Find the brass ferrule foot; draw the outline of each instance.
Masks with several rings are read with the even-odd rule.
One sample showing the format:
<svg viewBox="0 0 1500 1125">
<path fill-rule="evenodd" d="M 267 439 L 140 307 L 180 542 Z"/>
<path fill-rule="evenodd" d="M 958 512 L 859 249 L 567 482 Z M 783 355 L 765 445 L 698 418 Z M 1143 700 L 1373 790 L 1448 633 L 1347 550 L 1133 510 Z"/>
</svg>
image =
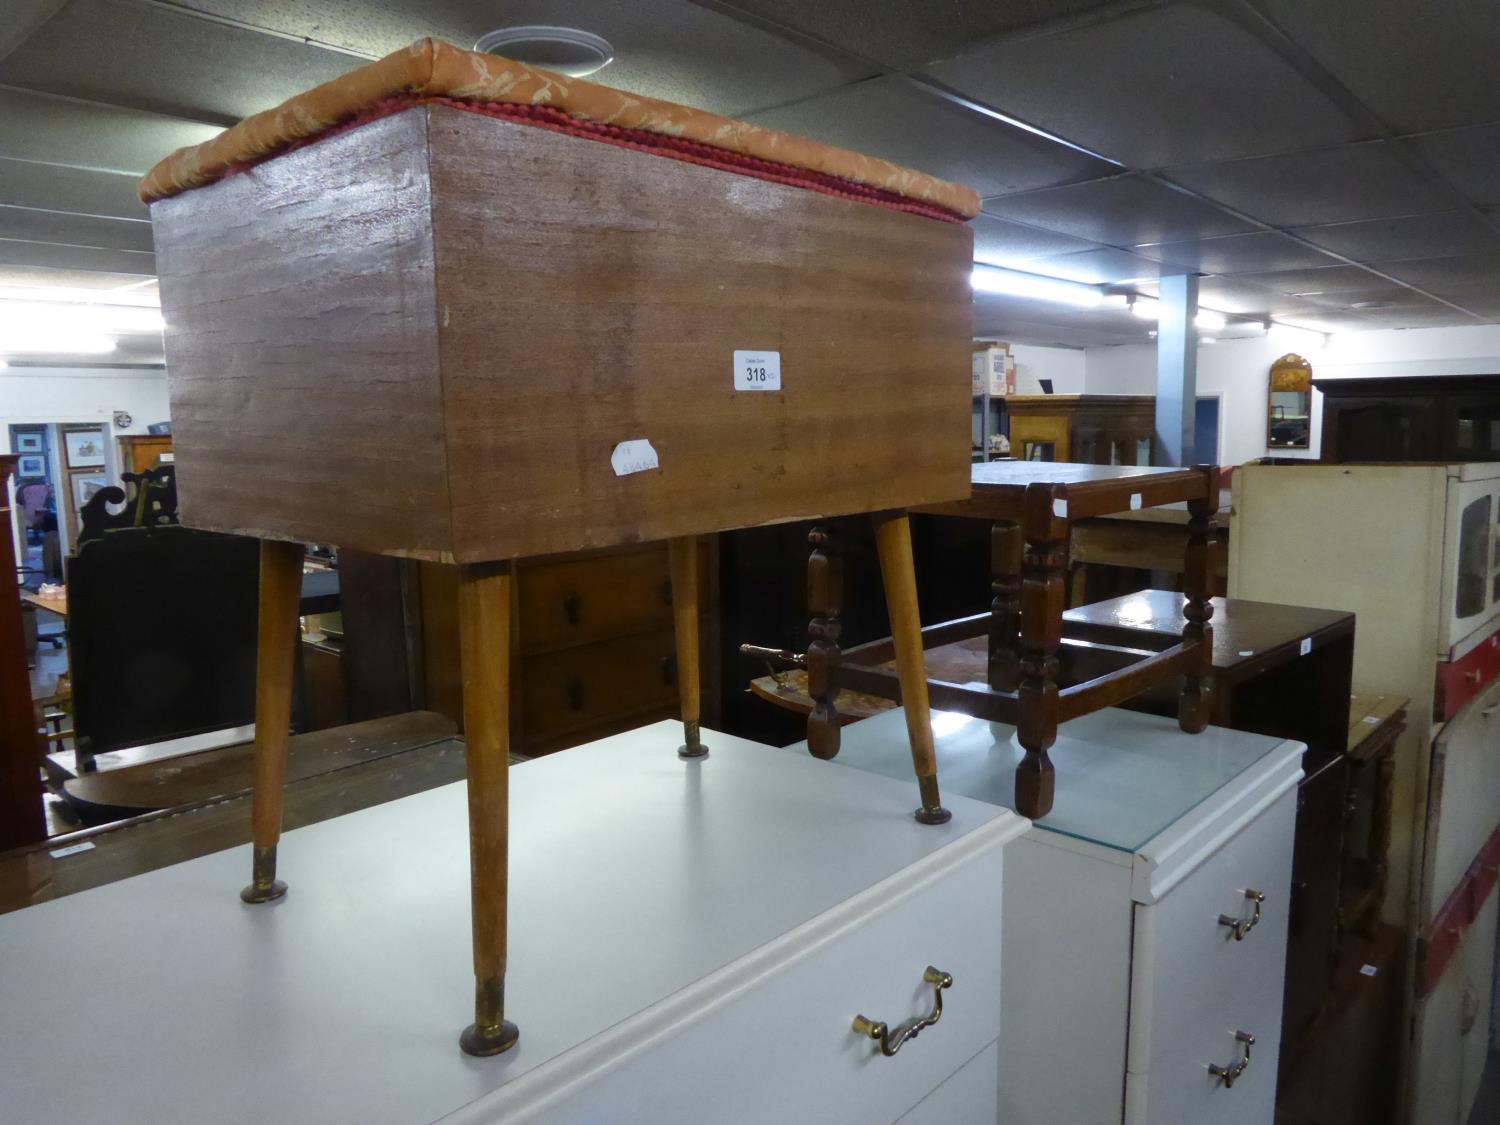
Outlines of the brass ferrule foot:
<svg viewBox="0 0 1500 1125">
<path fill-rule="evenodd" d="M 918 822 L 929 825 L 938 825 L 950 822 L 952 813 L 941 805 L 937 779 L 936 775 L 924 776 L 918 775 L 918 781 L 922 807 L 914 811 L 914 817 Z"/>
<path fill-rule="evenodd" d="M 464 1029 L 460 1037 L 460 1047 L 466 1054 L 482 1057 L 500 1054 L 515 1046 L 519 1038 L 519 1030 L 515 1024 L 503 1018 L 504 1002 L 504 986 L 503 977 L 476 979 L 475 1022 Z"/>
<path fill-rule="evenodd" d="M 287 884 L 275 878 L 276 868 L 277 848 L 275 844 L 265 847 L 257 846 L 253 849 L 252 872 L 252 883 L 241 890 L 240 897 L 246 903 L 255 904 L 279 900 L 287 893 Z"/>
<path fill-rule="evenodd" d="M 678 757 L 685 759 L 692 759 L 706 757 L 710 751 L 700 742 L 700 725 L 699 720 L 684 720 L 683 725 L 684 729 L 685 743 L 678 751 Z"/>
</svg>

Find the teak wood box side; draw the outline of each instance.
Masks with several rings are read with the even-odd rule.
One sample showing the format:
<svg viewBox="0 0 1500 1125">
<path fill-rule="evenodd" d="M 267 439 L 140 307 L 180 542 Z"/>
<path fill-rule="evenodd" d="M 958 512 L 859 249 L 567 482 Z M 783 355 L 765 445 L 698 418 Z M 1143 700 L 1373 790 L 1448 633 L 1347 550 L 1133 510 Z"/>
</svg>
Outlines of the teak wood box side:
<svg viewBox="0 0 1500 1125">
<path fill-rule="evenodd" d="M 807 517 L 909 507 L 968 495 L 971 232 L 965 227 L 436 105 L 406 110 L 153 205 L 182 518 L 194 526 L 463 563 L 607 546 Z M 734 391 L 734 350 L 780 351 L 781 391 Z M 618 442 L 649 439 L 661 469 L 617 477 L 610 462 Z"/>
</svg>

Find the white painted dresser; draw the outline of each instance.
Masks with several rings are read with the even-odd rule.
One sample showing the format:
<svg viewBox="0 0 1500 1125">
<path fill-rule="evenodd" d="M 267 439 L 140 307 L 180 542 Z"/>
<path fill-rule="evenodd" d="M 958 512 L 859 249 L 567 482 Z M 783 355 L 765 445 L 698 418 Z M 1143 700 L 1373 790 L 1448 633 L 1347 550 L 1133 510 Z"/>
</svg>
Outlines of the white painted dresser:
<svg viewBox="0 0 1500 1125">
<path fill-rule="evenodd" d="M 483 1060 L 459 1052 L 451 1016 L 469 1001 L 468 877 L 464 786 L 448 786 L 288 833 L 280 848 L 289 896 L 269 909 L 239 903 L 244 848 L 223 852 L 0 917 L 0 1118 L 19 1121 L 474 1123 L 896 1122 L 994 1120 L 999 1055 L 1003 858 L 1027 822 L 993 806 L 954 795 L 948 826 L 915 824 L 916 782 L 865 775 L 714 733 L 707 760 L 680 761 L 678 725 L 663 723 L 518 766 L 512 772 L 508 1013 L 522 1029 L 518 1047 Z M 889 1058 L 851 1026 L 858 1014 L 896 1026 L 933 1008 L 928 966 L 952 975 L 940 1020 Z"/>
<path fill-rule="evenodd" d="M 1006 855 L 1004 884 L 1003 1013 L 998 1121 L 1003 1125 L 1267 1125 L 1273 1120 L 1287 931 L 1296 791 L 1303 745 L 1214 727 L 1194 736 L 1181 732 L 1173 720 L 1108 709 L 1063 725 L 1051 754 L 1057 773 L 1056 804 Z M 933 720 L 943 792 L 1009 806 L 1018 748 L 1010 726 L 936 712 Z M 904 715 L 895 710 L 847 727 L 837 763 L 882 774 L 896 775 L 905 749 Z M 1227 1082 L 1210 1067 L 1234 1068 L 1247 1057 L 1249 1061 Z"/>
</svg>

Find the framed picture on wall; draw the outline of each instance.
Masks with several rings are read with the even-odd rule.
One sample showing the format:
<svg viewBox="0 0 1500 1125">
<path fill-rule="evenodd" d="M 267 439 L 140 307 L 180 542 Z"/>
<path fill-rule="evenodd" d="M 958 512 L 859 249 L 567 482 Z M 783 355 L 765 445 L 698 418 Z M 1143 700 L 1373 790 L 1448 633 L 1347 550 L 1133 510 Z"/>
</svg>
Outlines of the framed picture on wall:
<svg viewBox="0 0 1500 1125">
<path fill-rule="evenodd" d="M 81 510 L 96 493 L 108 485 L 108 479 L 104 473 L 76 473 L 72 476 L 75 510 Z"/>
<path fill-rule="evenodd" d="M 89 430 L 72 430 L 64 432 L 68 466 L 72 468 L 101 467 L 105 464 L 106 451 L 102 430 L 91 429 Z"/>
<path fill-rule="evenodd" d="M 21 479 L 46 477 L 46 460 L 44 456 L 32 455 L 24 455 L 18 458 L 17 467 L 17 476 Z"/>
<path fill-rule="evenodd" d="M 16 433 L 15 438 L 15 452 L 22 454 L 40 454 L 45 452 L 43 434 L 36 432 Z"/>
</svg>

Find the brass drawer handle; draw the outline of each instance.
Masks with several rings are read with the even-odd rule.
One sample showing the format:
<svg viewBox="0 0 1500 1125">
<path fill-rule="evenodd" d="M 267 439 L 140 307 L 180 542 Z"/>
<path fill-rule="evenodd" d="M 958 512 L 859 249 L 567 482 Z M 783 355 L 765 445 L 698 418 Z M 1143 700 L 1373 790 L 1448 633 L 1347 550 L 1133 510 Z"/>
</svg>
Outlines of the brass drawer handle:
<svg viewBox="0 0 1500 1125">
<path fill-rule="evenodd" d="M 1231 1088 L 1249 1066 L 1251 1061 L 1251 1049 L 1255 1043 L 1255 1037 L 1247 1032 L 1236 1030 L 1235 1039 L 1242 1047 L 1242 1055 L 1239 1060 L 1228 1066 L 1213 1064 L 1208 1065 L 1209 1072 L 1219 1078 L 1225 1088 Z"/>
<path fill-rule="evenodd" d="M 942 991 L 952 986 L 952 976 L 928 965 L 923 975 L 923 980 L 934 986 L 934 999 L 932 1011 L 925 1016 L 915 1017 L 902 1023 L 892 1033 L 884 1022 L 873 1021 L 862 1015 L 857 1015 L 853 1021 L 852 1027 L 855 1032 L 879 1042 L 881 1053 L 887 1057 L 894 1056 L 908 1039 L 913 1039 L 924 1029 L 936 1024 L 941 1017 L 943 1009 Z"/>
<path fill-rule="evenodd" d="M 565 619 L 568 625 L 575 627 L 581 625 L 582 607 L 581 598 L 577 593 L 568 595 L 563 599 L 562 606 Z"/>
<path fill-rule="evenodd" d="M 1253 904 L 1253 913 L 1251 918 L 1247 921 L 1242 918 L 1221 914 L 1218 919 L 1219 924 L 1229 927 L 1235 941 L 1241 941 L 1260 922 L 1262 914 L 1262 904 L 1266 898 L 1264 894 L 1252 889 L 1246 889 L 1243 896 Z"/>
</svg>

